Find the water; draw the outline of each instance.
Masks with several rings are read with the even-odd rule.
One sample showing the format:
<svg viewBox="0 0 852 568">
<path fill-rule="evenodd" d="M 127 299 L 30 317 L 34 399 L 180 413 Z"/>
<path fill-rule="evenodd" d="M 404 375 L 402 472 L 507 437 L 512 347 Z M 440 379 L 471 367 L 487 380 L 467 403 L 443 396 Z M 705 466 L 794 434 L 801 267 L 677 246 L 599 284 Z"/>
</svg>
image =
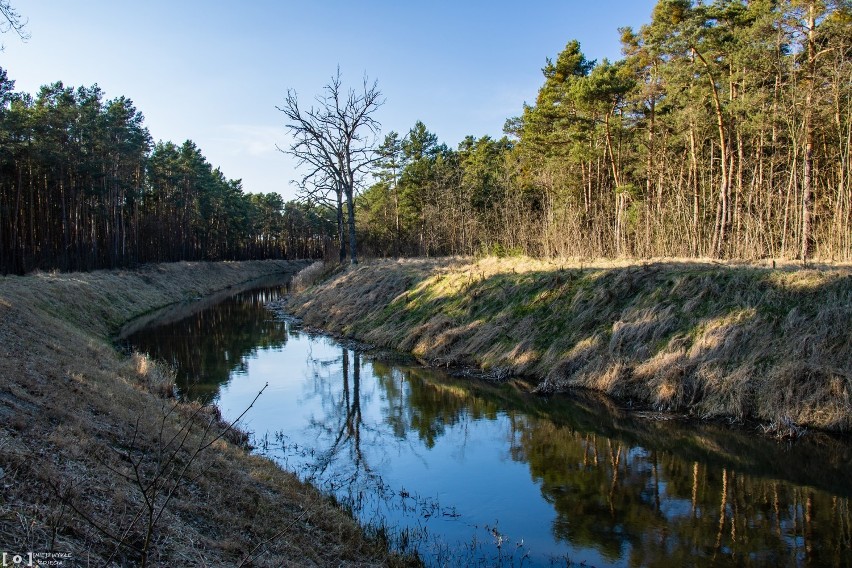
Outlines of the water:
<svg viewBox="0 0 852 568">
<path fill-rule="evenodd" d="M 603 398 L 535 397 L 519 381 L 498 385 L 458 378 L 413 364 L 402 356 L 369 354 L 324 336 L 305 333 L 286 322 L 276 321 L 263 305 L 283 292 L 279 287 L 240 293 L 183 319 L 134 333 L 129 340 L 135 347 L 176 366 L 182 396 L 218 404 L 227 420 L 237 418 L 263 390 L 242 426 L 252 432 L 256 449 L 337 497 L 365 523 L 383 528 L 399 550 L 415 551 L 431 566 L 626 566 L 722 566 L 852 566 L 852 515 L 850 511 L 852 446 L 842 440 L 818 435 L 790 444 L 763 439 L 751 431 L 691 423 L 669 417 L 625 412 Z"/>
</svg>

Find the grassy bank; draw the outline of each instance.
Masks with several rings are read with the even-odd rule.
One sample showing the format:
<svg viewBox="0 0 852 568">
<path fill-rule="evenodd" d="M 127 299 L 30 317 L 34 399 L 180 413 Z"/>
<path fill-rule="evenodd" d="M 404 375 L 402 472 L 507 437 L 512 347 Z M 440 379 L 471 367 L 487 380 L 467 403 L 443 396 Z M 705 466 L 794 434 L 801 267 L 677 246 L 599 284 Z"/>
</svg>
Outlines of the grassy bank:
<svg viewBox="0 0 852 568">
<path fill-rule="evenodd" d="M 579 387 L 600 391 L 641 406 L 689 413 L 703 418 L 758 419 L 779 430 L 792 424 L 848 432 L 852 424 L 852 268 L 845 266 L 804 269 L 791 266 L 778 268 L 685 261 L 675 262 L 564 264 L 523 259 L 373 261 L 344 271 L 292 298 L 285 309 L 303 318 L 307 325 L 354 337 L 373 344 L 409 351 L 433 364 L 477 365 L 501 375 L 515 374 L 536 378 L 540 392 L 557 392 Z"/>
<path fill-rule="evenodd" d="M 171 373 L 141 355 L 122 355 L 111 345 L 111 337 L 126 321 L 173 302 L 189 300 L 272 273 L 295 272 L 306 264 L 271 261 L 234 263 L 182 263 L 144 267 L 138 270 L 63 274 L 38 274 L 0 279 L 0 552 L 55 551 L 71 554 L 65 566 L 88 565 L 334 566 L 395 564 L 379 540 L 368 538 L 351 518 L 319 494 L 267 460 L 248 453 L 241 445 L 245 437 L 222 422 L 215 410 L 176 402 L 171 395 Z"/>
</svg>

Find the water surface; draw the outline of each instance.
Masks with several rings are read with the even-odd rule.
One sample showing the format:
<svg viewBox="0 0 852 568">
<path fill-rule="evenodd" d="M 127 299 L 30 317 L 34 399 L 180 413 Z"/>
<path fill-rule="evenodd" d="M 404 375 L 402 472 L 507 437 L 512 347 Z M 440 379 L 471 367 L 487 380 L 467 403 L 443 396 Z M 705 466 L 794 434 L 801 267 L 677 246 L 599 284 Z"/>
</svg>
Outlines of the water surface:
<svg viewBox="0 0 852 568">
<path fill-rule="evenodd" d="M 602 398 L 537 397 L 529 394 L 524 383 L 493 384 L 460 378 L 417 366 L 401 356 L 366 353 L 325 336 L 305 333 L 289 323 L 275 320 L 264 305 L 284 291 L 280 287 L 241 293 L 180 320 L 134 333 L 128 340 L 137 348 L 169 362 L 178 370 L 181 396 L 219 404 L 225 419 L 238 417 L 268 383 L 242 427 L 252 431 L 257 449 L 338 498 L 364 522 L 383 529 L 399 549 L 417 552 L 431 566 L 679 566 L 797 566 L 852 566 L 852 515 L 850 511 L 852 450 L 844 441 L 817 435 L 791 445 L 765 439 L 749 431 L 624 411 Z"/>
</svg>

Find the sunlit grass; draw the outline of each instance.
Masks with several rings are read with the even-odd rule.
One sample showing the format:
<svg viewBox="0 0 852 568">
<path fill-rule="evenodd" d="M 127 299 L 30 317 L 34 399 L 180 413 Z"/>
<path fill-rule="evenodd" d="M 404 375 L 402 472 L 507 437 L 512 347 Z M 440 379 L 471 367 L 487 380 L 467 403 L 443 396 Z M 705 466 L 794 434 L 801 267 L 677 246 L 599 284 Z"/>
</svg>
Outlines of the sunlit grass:
<svg viewBox="0 0 852 568">
<path fill-rule="evenodd" d="M 340 274 L 291 302 L 291 307 L 311 325 L 362 339 L 370 343 L 406 350 L 437 364 L 470 364 L 538 378 L 540 390 L 551 392 L 578 387 L 595 389 L 659 409 L 686 411 L 702 417 L 755 418 L 768 421 L 793 417 L 800 424 L 845 431 L 852 427 L 852 412 L 847 401 L 852 390 L 852 333 L 852 267 L 844 265 L 803 268 L 789 264 L 773 269 L 771 263 L 727 263 L 674 259 L 638 262 L 626 260 L 538 260 L 523 258 L 377 260 Z M 804 375 L 809 389 L 797 387 Z"/>
</svg>

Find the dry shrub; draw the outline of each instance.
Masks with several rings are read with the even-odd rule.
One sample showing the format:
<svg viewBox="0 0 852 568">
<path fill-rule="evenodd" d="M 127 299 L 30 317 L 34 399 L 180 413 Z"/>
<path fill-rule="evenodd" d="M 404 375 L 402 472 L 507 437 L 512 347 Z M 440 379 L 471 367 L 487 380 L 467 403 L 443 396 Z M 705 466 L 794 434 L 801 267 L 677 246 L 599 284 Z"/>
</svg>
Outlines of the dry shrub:
<svg viewBox="0 0 852 568">
<path fill-rule="evenodd" d="M 318 282 L 324 280 L 340 268 L 339 264 L 321 261 L 317 261 L 297 273 L 291 281 L 291 289 L 295 292 L 300 292 L 306 290 Z"/>
<path fill-rule="evenodd" d="M 174 398 L 176 391 L 176 371 L 163 362 L 157 361 L 152 359 L 145 354 L 134 352 L 130 355 L 129 366 L 135 371 L 138 381 L 150 392 L 158 396 L 165 398 Z"/>
</svg>

